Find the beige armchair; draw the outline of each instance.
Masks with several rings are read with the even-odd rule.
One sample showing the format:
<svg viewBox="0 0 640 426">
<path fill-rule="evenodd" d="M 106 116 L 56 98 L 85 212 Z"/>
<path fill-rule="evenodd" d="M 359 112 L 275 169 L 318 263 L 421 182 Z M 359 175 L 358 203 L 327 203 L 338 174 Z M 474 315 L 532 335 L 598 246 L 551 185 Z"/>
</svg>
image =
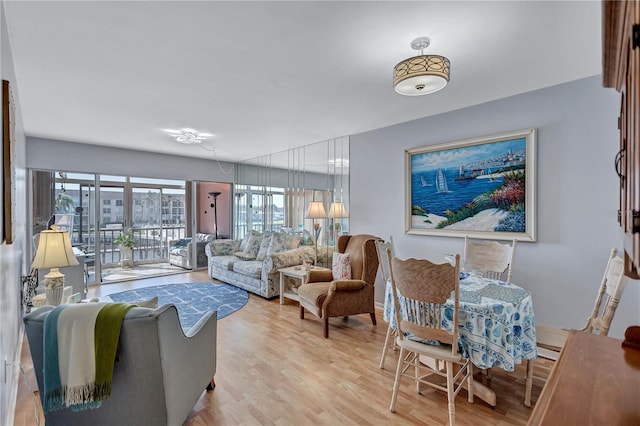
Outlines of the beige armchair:
<svg viewBox="0 0 640 426">
<path fill-rule="evenodd" d="M 328 339 L 328 330 L 329 318 L 369 313 L 373 324 L 376 325 L 375 309 L 374 302 L 375 280 L 379 263 L 375 242 L 382 239 L 371 235 L 362 234 L 360 235 L 344 235 L 339 237 L 336 249 L 338 253 L 349 253 L 352 279 L 346 280 L 333 280 L 332 271 L 310 271 L 307 283 L 298 287 L 298 293 L 300 305 L 300 318 L 304 319 L 305 308 L 324 321 L 323 336 Z"/>
</svg>

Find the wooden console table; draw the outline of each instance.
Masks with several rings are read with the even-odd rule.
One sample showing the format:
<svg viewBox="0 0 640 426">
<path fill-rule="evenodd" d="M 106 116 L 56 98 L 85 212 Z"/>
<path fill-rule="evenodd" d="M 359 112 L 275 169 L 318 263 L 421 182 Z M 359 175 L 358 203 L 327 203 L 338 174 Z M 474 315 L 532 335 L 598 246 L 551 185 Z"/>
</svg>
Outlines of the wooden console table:
<svg viewBox="0 0 640 426">
<path fill-rule="evenodd" d="M 621 340 L 585 332 L 571 331 L 559 358 L 536 404 L 528 423 L 532 426 L 543 425 L 623 425 L 640 424 L 640 351 L 621 347 Z"/>
</svg>

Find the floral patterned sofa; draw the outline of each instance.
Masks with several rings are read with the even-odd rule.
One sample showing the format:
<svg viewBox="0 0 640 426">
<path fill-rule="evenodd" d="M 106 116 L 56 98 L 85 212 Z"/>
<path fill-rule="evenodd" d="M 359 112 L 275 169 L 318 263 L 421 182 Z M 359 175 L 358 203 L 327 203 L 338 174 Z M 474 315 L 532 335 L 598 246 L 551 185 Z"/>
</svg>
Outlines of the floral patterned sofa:
<svg viewBox="0 0 640 426">
<path fill-rule="evenodd" d="M 257 234 L 249 234 L 242 240 L 217 240 L 207 244 L 205 250 L 208 260 L 208 270 L 211 277 L 267 298 L 271 298 L 279 295 L 279 276 L 278 269 L 302 264 L 306 258 L 314 259 L 314 248 L 310 246 L 300 246 L 300 238 L 280 233 L 271 233 Z"/>
</svg>

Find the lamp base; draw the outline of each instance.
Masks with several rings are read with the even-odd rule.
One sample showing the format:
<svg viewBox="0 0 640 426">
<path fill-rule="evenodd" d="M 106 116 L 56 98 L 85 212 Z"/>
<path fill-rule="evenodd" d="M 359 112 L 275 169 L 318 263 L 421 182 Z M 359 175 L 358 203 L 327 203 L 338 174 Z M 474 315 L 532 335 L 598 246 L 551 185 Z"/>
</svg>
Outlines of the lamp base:
<svg viewBox="0 0 640 426">
<path fill-rule="evenodd" d="M 55 268 L 55 267 L 50 269 L 49 273 L 44 277 L 45 293 L 47 297 L 47 302 L 49 305 L 53 305 L 57 306 L 61 303 L 62 295 L 64 288 L 64 274 L 60 273 L 59 268 Z"/>
<path fill-rule="evenodd" d="M 60 286 L 61 287 L 56 287 L 52 288 L 46 287 L 45 292 L 47 300 L 47 304 L 57 306 L 61 304 L 64 287 Z"/>
</svg>

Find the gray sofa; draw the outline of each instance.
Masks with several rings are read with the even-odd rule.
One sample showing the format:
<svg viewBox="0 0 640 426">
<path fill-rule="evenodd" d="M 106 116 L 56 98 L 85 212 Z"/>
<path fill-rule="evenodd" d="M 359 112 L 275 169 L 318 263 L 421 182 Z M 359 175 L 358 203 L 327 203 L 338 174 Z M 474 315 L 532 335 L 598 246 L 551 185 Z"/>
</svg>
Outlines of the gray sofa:
<svg viewBox="0 0 640 426">
<path fill-rule="evenodd" d="M 168 304 L 155 309 L 135 307 L 128 311 L 122 324 L 119 343 L 119 360 L 116 364 L 113 373 L 111 398 L 103 402 L 100 408 L 81 411 L 66 409 L 51 411 L 45 414 L 46 426 L 57 425 L 150 425 L 181 425 L 216 373 L 216 349 L 217 317 L 215 311 L 209 311 L 185 335 L 181 329 L 175 305 Z M 34 370 L 42 399 L 43 396 L 43 322 L 54 306 L 46 306 L 37 309 L 23 317 L 33 362 Z"/>
<path fill-rule="evenodd" d="M 195 238 L 185 238 L 177 240 L 172 240 L 168 242 L 169 264 L 188 269 L 198 268 L 207 266 L 207 258 L 205 252 L 205 245 L 215 239 L 215 234 L 196 233 Z M 192 246 L 195 240 L 197 255 L 195 265 L 191 258 L 192 258 Z"/>
<path fill-rule="evenodd" d="M 211 277 L 238 287 L 266 298 L 271 298 L 279 295 L 279 276 L 278 269 L 302 264 L 306 258 L 314 259 L 314 248 L 310 246 L 301 246 L 297 248 L 269 254 L 262 260 L 245 260 L 233 254 L 240 251 L 241 240 L 219 240 L 208 243 L 205 249 L 208 258 L 208 271 Z"/>
</svg>

